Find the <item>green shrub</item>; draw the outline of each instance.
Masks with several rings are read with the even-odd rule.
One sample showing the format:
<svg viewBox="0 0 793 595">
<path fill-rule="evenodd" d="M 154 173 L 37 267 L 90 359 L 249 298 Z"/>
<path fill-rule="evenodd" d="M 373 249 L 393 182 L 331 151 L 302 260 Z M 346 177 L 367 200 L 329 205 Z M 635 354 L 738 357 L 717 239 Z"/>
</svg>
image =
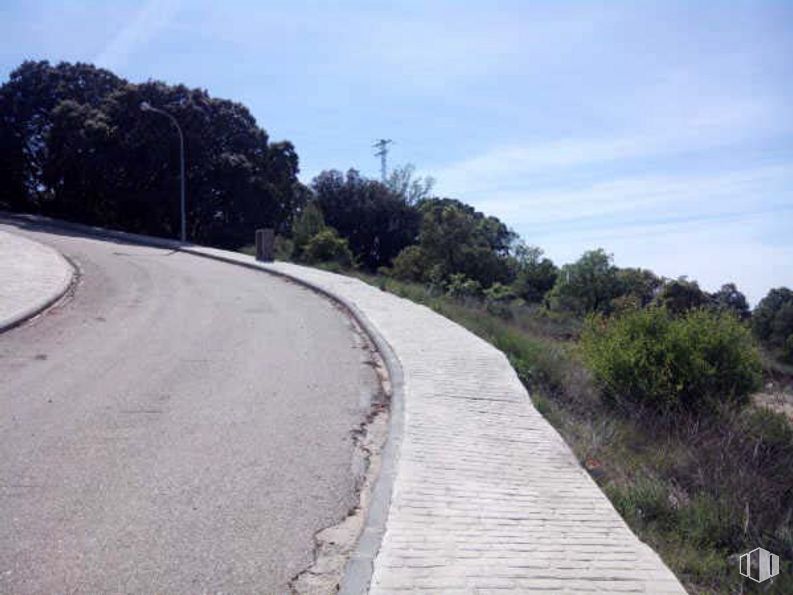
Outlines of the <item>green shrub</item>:
<svg viewBox="0 0 793 595">
<path fill-rule="evenodd" d="M 548 396 L 555 396 L 564 391 L 568 373 L 572 364 L 569 356 L 564 348 L 554 342 L 531 337 L 512 328 L 507 327 L 498 330 L 489 337 L 490 342 L 507 355 L 510 362 L 522 382 L 531 390 L 541 390 Z"/>
<path fill-rule="evenodd" d="M 310 240 L 326 228 L 322 211 L 316 202 L 312 201 L 305 206 L 297 217 L 292 227 L 293 255 L 297 257 L 302 257 L 303 251 Z"/>
<path fill-rule="evenodd" d="M 276 260 L 285 261 L 291 260 L 295 254 L 295 247 L 294 242 L 290 239 L 280 235 L 276 235 L 274 242 L 274 255 Z"/>
<path fill-rule="evenodd" d="M 664 483 L 656 479 L 643 477 L 635 480 L 623 487 L 612 485 L 606 488 L 607 494 L 620 514 L 632 524 L 654 524 L 666 527 L 673 523 L 675 512 L 669 498 L 669 489 Z"/>
<path fill-rule="evenodd" d="M 742 533 L 741 524 L 742 518 L 736 515 L 734 510 L 726 500 L 716 499 L 706 493 L 701 493 L 694 496 L 686 505 L 681 507 L 678 513 L 678 533 L 684 537 L 686 542 L 702 547 L 721 548 L 728 548 L 740 546 Z"/>
<path fill-rule="evenodd" d="M 347 240 L 340 237 L 334 229 L 330 228 L 324 228 L 311 238 L 305 245 L 302 252 L 302 257 L 305 262 L 312 263 L 332 262 L 344 267 L 348 267 L 352 265 L 353 257 L 348 245 Z"/>
<path fill-rule="evenodd" d="M 424 280 L 426 273 L 426 260 L 420 247 L 416 245 L 411 245 L 402 250 L 394 259 L 392 266 L 388 271 L 389 275 L 401 280 L 418 282 Z"/>
<path fill-rule="evenodd" d="M 761 367 L 759 354 L 747 329 L 733 315 L 705 310 L 693 310 L 676 318 L 664 308 L 648 308 L 609 319 L 594 316 L 589 319 L 582 337 L 582 346 L 585 359 L 607 400 L 634 403 L 662 411 L 683 410 L 698 412 L 713 410 L 724 404 L 742 405 L 747 402 L 749 393 L 760 385 Z"/>
<path fill-rule="evenodd" d="M 686 587 L 692 587 L 689 592 L 706 594 L 725 593 L 741 593 L 740 579 L 744 579 L 735 570 L 735 563 L 729 562 L 727 558 L 722 551 L 705 549 L 685 542 L 676 542 L 671 539 L 664 549 L 665 553 L 664 559 L 683 581 Z M 740 581 L 736 586 L 735 581 Z M 693 582 L 692 586 L 689 581 Z"/>
<path fill-rule="evenodd" d="M 502 318 L 511 318 L 513 313 L 510 307 L 510 303 L 517 298 L 512 288 L 497 282 L 490 287 L 484 290 L 485 304 L 485 308 L 489 313 Z"/>
<path fill-rule="evenodd" d="M 625 294 L 611 300 L 610 307 L 610 311 L 615 315 L 623 315 L 631 311 L 639 310 L 643 307 L 640 298 L 631 294 Z"/>
<path fill-rule="evenodd" d="M 442 265 L 438 264 L 430 266 L 427 272 L 427 287 L 431 295 L 442 295 L 446 290 L 446 274 Z"/>
<path fill-rule="evenodd" d="M 793 333 L 787 337 L 787 338 L 784 344 L 782 352 L 781 359 L 786 363 L 793 364 Z"/>
<path fill-rule="evenodd" d="M 484 290 L 485 300 L 492 302 L 509 302 L 516 298 L 514 291 L 510 287 L 497 282 L 490 287 Z"/>
<path fill-rule="evenodd" d="M 449 276 L 446 288 L 446 294 L 450 297 L 460 299 L 480 298 L 482 294 L 482 289 L 481 284 L 477 281 L 469 278 L 465 275 L 461 273 L 457 273 Z"/>
<path fill-rule="evenodd" d="M 753 312 L 752 319 L 753 330 L 758 338 L 766 344 L 774 348 L 783 348 L 793 334 L 793 291 L 785 287 L 779 287 L 771 290 L 759 303 Z"/>
</svg>

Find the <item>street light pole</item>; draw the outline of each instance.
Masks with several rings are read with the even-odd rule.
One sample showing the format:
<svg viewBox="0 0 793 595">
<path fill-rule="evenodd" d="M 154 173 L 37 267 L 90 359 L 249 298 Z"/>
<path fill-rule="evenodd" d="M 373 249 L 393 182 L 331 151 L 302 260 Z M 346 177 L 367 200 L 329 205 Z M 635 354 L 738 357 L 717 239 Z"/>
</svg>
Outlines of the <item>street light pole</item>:
<svg viewBox="0 0 793 595">
<path fill-rule="evenodd" d="M 184 135 L 178 122 L 174 116 L 163 110 L 154 107 L 144 100 L 140 105 L 141 111 L 158 113 L 168 117 L 176 128 L 179 136 L 180 146 L 180 183 L 181 227 L 181 232 L 180 237 L 182 242 L 186 242 L 186 202 L 185 177 Z"/>
</svg>

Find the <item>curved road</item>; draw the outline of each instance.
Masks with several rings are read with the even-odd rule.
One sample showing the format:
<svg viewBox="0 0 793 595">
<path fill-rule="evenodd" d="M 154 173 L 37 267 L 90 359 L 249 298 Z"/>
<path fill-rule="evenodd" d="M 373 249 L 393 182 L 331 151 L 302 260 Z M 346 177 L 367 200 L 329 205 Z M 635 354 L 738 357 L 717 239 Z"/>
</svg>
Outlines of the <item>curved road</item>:
<svg viewBox="0 0 793 595">
<path fill-rule="evenodd" d="M 22 234 L 55 247 L 79 265 L 82 278 L 72 298 L 34 320 L 0 336 L 0 593 L 234 592 L 286 593 L 289 579 L 311 563 L 314 532 L 341 520 L 355 503 L 351 431 L 362 422 L 377 384 L 367 352 L 345 317 L 330 304 L 307 290 L 261 273 L 168 250 L 81 237 L 64 232 L 43 233 L 0 224 L 0 229 Z"/>
</svg>

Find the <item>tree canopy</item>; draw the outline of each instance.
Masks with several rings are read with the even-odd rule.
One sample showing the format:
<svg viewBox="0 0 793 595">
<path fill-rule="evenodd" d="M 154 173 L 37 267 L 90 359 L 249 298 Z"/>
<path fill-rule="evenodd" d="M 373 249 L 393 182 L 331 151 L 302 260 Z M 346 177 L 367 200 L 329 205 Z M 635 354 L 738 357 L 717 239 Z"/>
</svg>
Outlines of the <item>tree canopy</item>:
<svg viewBox="0 0 793 595">
<path fill-rule="evenodd" d="M 407 246 L 415 242 L 419 229 L 421 215 L 409 202 L 407 197 L 390 189 L 380 182 L 363 177 L 353 168 L 345 174 L 335 170 L 324 171 L 314 179 L 311 186 L 326 223 L 348 239 L 350 248 L 362 266 L 371 270 L 389 265 L 394 257 Z"/>
<path fill-rule="evenodd" d="M 677 315 L 681 315 L 691 310 L 700 308 L 709 304 L 710 297 L 706 292 L 701 289 L 696 281 L 691 281 L 683 277 L 666 281 L 655 298 L 654 303 L 659 306 L 665 308 L 671 313 Z"/>
<path fill-rule="evenodd" d="M 540 248 L 519 243 L 514 250 L 513 265 L 515 272 L 514 286 L 516 295 L 529 302 L 541 302 L 546 294 L 555 284 L 559 273 L 558 269 L 551 260 L 543 256 L 543 252 Z"/>
<path fill-rule="evenodd" d="M 752 324 L 755 335 L 773 349 L 781 352 L 784 360 L 793 364 L 793 290 L 786 287 L 779 287 L 771 290 L 759 303 L 753 312 Z"/>
<path fill-rule="evenodd" d="M 740 320 L 745 320 L 749 318 L 751 313 L 747 300 L 744 294 L 738 290 L 734 283 L 728 283 L 723 285 L 719 290 L 711 295 L 712 305 L 718 310 L 734 313 Z"/>
<path fill-rule="evenodd" d="M 162 115 L 140 111 L 143 100 L 175 117 L 184 131 L 187 158 L 188 236 L 193 241 L 232 247 L 248 243 L 257 227 L 287 228 L 293 211 L 305 195 L 298 182 L 298 157 L 290 142 L 272 143 L 247 109 L 239 103 L 210 97 L 206 91 L 152 81 L 134 85 L 105 70 L 86 64 L 61 63 L 55 66 L 45 61 L 23 63 L 0 89 L 0 174 L 4 180 L 0 202 L 5 207 L 155 235 L 174 236 L 179 225 L 178 176 L 179 145 L 176 132 Z"/>
<path fill-rule="evenodd" d="M 394 261 L 394 273 L 407 279 L 445 281 L 456 275 L 462 275 L 486 287 L 498 282 L 509 283 L 514 279 L 514 272 L 509 259 L 511 250 L 517 241 L 517 235 L 497 218 L 487 216 L 470 206 L 455 199 L 445 198 L 431 198 L 420 201 L 417 206 L 422 219 L 417 244 L 408 248 Z"/>
<path fill-rule="evenodd" d="M 415 205 L 422 200 L 431 197 L 432 191 L 435 181 L 431 176 L 419 177 L 415 175 L 415 168 L 411 163 L 403 166 L 395 168 L 389 175 L 384 184 L 393 192 L 403 197 L 406 202 L 411 205 Z"/>
<path fill-rule="evenodd" d="M 566 310 L 582 314 L 588 312 L 608 313 L 612 307 L 611 301 L 622 294 L 623 290 L 617 268 L 613 263 L 612 256 L 601 249 L 585 252 L 576 262 L 563 266 L 553 287 L 548 296 L 551 307 L 558 310 Z"/>
</svg>

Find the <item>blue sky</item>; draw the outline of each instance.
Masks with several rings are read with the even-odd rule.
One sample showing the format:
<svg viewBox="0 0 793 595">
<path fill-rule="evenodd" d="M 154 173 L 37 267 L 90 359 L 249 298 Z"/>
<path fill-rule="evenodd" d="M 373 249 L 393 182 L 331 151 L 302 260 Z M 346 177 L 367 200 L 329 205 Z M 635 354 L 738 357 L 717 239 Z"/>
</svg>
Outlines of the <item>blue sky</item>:
<svg viewBox="0 0 793 595">
<path fill-rule="evenodd" d="M 439 194 L 456 197 L 498 216 L 559 263 L 571 261 L 587 249 L 604 247 L 620 266 L 643 266 L 668 276 L 689 275 L 711 291 L 724 282 L 735 281 L 754 303 L 773 286 L 793 286 L 793 2 L 300 2 L 227 2 L 160 0 L 144 2 L 4 1 L 0 7 L 0 75 L 3 79 L 24 59 L 87 61 L 102 65 L 135 82 L 152 78 L 206 88 L 211 94 L 244 102 L 273 139 L 290 139 L 297 146 L 305 182 L 323 169 L 352 167 L 376 177 L 379 165 L 370 146 L 376 137 L 394 138 L 390 164 L 414 163 L 420 172 L 435 176 Z"/>
</svg>

